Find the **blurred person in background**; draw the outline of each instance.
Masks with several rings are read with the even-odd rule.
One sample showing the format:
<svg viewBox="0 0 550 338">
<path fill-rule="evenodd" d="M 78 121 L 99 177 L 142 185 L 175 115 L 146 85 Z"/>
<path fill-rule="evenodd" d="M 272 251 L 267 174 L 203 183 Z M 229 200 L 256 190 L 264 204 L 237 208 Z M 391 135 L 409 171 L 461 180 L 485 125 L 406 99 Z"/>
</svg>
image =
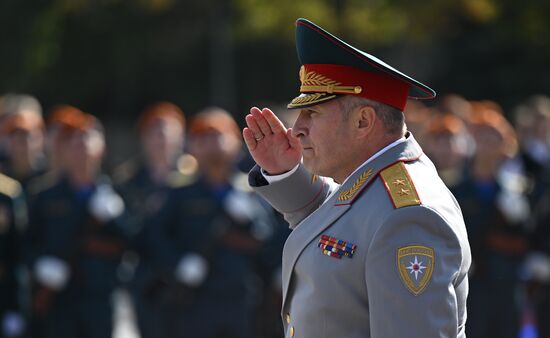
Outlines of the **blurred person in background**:
<svg viewBox="0 0 550 338">
<path fill-rule="evenodd" d="M 535 311 L 535 321 L 539 338 L 550 338 L 550 323 L 548 319 L 550 318 L 550 183 L 547 179 L 543 184 L 544 191 L 539 197 L 533 207 L 534 211 L 531 221 L 534 228 L 531 245 L 531 250 L 526 259 L 525 264 L 525 271 L 524 277 L 527 283 L 529 300 Z"/>
<path fill-rule="evenodd" d="M 407 116 L 406 121 L 407 130 L 414 134 L 416 139 L 420 144 L 424 145 L 423 139 L 426 132 L 427 125 L 426 121 L 429 121 L 434 114 L 433 109 L 428 108 L 425 104 L 418 100 L 408 100 L 403 113 Z"/>
<path fill-rule="evenodd" d="M 67 105 L 56 105 L 50 112 L 48 116 L 47 123 L 45 149 L 48 161 L 48 170 L 53 173 L 59 174 L 63 167 L 63 164 L 65 160 L 63 156 L 66 145 L 63 131 L 67 128 L 71 128 L 74 124 L 78 124 L 84 113 L 79 109 L 73 106 Z"/>
<path fill-rule="evenodd" d="M 142 157 L 137 161 L 129 161 L 121 165 L 115 170 L 114 177 L 117 189 L 122 195 L 125 202 L 127 213 L 126 222 L 132 238 L 131 251 L 126 255 L 125 266 L 129 266 L 134 279 L 129 284 L 129 288 L 136 311 L 138 328 L 141 338 L 158 337 L 159 331 L 158 312 L 155 306 L 157 302 L 155 290 L 160 282 L 154 272 L 154 264 L 150 258 L 155 254 L 150 252 L 164 249 L 157 247 L 148 247 L 146 235 L 149 227 L 158 226 L 155 221 L 156 215 L 167 199 L 170 189 L 191 183 L 197 168 L 196 160 L 190 155 L 183 153 L 185 130 L 185 120 L 183 112 L 174 104 L 167 102 L 159 102 L 147 108 L 142 114 L 138 123 L 138 128 L 142 153 Z"/>
<path fill-rule="evenodd" d="M 0 171 L 19 181 L 22 185 L 26 193 L 28 183 L 35 177 L 44 173 L 46 164 L 44 154 L 44 124 L 42 116 L 42 110 L 39 103 L 34 97 L 27 95 L 8 94 L 3 97 L 0 106 L 3 111 L 1 115 L 2 117 L 3 138 L 0 140 L 3 151 L 4 162 Z"/>
<path fill-rule="evenodd" d="M 45 172 L 34 177 L 27 182 L 27 195 L 28 205 L 32 204 L 33 198 L 43 190 L 45 182 L 50 184 L 59 180 L 63 174 L 63 169 L 65 165 L 65 154 L 67 147 L 67 137 L 68 131 L 82 123 L 84 116 L 84 112 L 75 107 L 67 105 L 60 105 L 53 108 L 50 112 L 47 125 L 45 143 L 45 150 L 48 164 Z M 30 313 L 29 330 L 29 335 L 34 338 L 42 337 L 44 329 L 44 316 L 37 313 L 31 309 Z M 34 240 L 29 240 L 33 235 L 33 229 L 28 229 L 23 235 L 23 246 L 21 250 L 24 261 L 28 263 L 33 260 L 32 256 L 35 249 L 34 244 Z M 32 292 L 32 286 L 33 282 L 27 279 L 27 298 L 32 297 L 28 294 Z"/>
<path fill-rule="evenodd" d="M 26 203 L 20 183 L 10 177 L 0 173 L 0 337 L 4 338 L 13 337 L 21 337 L 24 332 L 25 326 L 24 305 L 22 299 L 22 290 L 20 271 L 20 247 L 21 236 L 27 224 L 27 210 Z M 4 117 L 2 108 L 0 106 L 0 140 L 4 139 L 3 128 Z"/>
<path fill-rule="evenodd" d="M 521 178 L 504 172 L 506 162 L 517 154 L 517 141 L 515 132 L 495 104 L 485 102 L 475 103 L 470 122 L 471 132 L 476 144 L 476 149 L 463 182 L 451 189 L 461 205 L 471 245 L 473 262 L 470 271 L 470 295 L 468 299 L 468 324 L 466 328 L 468 338 L 494 337 L 498 338 L 517 337 L 520 325 L 520 314 L 518 300 L 519 276 L 521 264 L 529 246 L 526 222 L 529 215 L 529 206 L 525 196 Z"/>
<path fill-rule="evenodd" d="M 463 122 L 468 123 L 472 114 L 472 104 L 467 100 L 463 97 L 457 94 L 447 94 L 442 97 L 438 105 L 438 110 L 451 114 L 457 117 L 463 121 Z"/>
<path fill-rule="evenodd" d="M 530 223 L 534 233 L 531 239 L 531 251 L 525 261 L 524 277 L 527 282 L 529 299 L 535 310 L 538 333 L 538 337 L 543 338 L 550 337 L 550 292 L 550 98 L 540 95 L 532 97 L 516 109 L 515 118 L 517 128 L 520 139 L 521 159 L 523 167 L 529 179 L 529 196 L 533 211 Z"/>
<path fill-rule="evenodd" d="M 423 143 L 424 149 L 427 155 L 431 158 L 435 165 L 441 178 L 450 189 L 457 185 L 462 181 L 464 174 L 466 161 L 469 154 L 469 134 L 463 121 L 454 115 L 446 113 L 440 113 L 433 116 L 428 124 Z"/>
<path fill-rule="evenodd" d="M 549 181 L 548 175 L 550 171 L 550 98 L 544 96 L 538 95 L 531 98 L 517 108 L 515 112 L 515 122 L 520 141 L 521 159 L 524 170 L 530 180 L 532 202 L 535 202 L 543 192 L 545 187 L 543 181 Z"/>
<path fill-rule="evenodd" d="M 253 310 L 258 300 L 257 279 L 255 272 L 256 264 L 265 243 L 273 232 L 271 209 L 267 208 L 250 192 L 245 175 L 235 170 L 238 156 L 242 146 L 239 128 L 229 113 L 219 108 L 210 108 L 197 114 L 190 124 L 188 143 L 189 152 L 199 161 L 199 175 L 195 183 L 173 190 L 149 235 L 150 246 L 155 248 L 159 267 L 163 268 L 165 284 L 156 290 L 160 304 L 162 324 L 157 337 L 198 337 L 202 338 L 233 337 L 245 338 L 253 336 L 254 315 Z"/>
<path fill-rule="evenodd" d="M 96 118 L 89 114 L 79 113 L 72 122 L 61 130 L 64 146 L 61 173 L 58 177 L 46 176 L 42 182 L 42 189 L 35 197 L 31 206 L 29 230 L 25 238 L 30 269 L 33 281 L 32 307 L 33 315 L 39 317 L 43 326 L 39 335 L 45 337 L 85 337 L 90 338 L 111 337 L 113 311 L 111 301 L 111 294 L 117 284 L 116 270 L 124 247 L 125 234 L 119 220 L 124 211 L 124 201 L 116 194 L 106 178 L 100 176 L 102 159 L 105 151 L 105 143 L 102 126 Z"/>
</svg>

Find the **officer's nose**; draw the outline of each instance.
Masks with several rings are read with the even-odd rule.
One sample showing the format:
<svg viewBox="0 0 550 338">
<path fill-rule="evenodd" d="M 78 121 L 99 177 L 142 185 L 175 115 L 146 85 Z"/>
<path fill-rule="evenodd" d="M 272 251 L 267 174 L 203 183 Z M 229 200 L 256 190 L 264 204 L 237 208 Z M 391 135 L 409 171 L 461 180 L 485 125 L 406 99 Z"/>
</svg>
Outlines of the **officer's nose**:
<svg viewBox="0 0 550 338">
<path fill-rule="evenodd" d="M 300 138 L 307 135 L 307 130 L 308 132 L 306 120 L 307 118 L 306 114 L 302 111 L 298 116 L 292 128 L 292 135 L 297 138 Z"/>
</svg>

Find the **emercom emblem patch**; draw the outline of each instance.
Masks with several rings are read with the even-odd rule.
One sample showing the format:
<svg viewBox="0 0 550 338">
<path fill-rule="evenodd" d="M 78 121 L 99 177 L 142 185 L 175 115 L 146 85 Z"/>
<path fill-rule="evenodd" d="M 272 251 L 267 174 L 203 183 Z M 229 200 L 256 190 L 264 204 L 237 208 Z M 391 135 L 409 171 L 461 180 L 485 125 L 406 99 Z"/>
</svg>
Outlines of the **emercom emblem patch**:
<svg viewBox="0 0 550 338">
<path fill-rule="evenodd" d="M 414 245 L 410 246 L 402 247 L 397 250 L 397 263 L 399 274 L 406 288 L 416 296 L 423 292 L 431 279 L 434 268 L 435 253 L 433 249 L 429 247 L 418 245 Z"/>
</svg>

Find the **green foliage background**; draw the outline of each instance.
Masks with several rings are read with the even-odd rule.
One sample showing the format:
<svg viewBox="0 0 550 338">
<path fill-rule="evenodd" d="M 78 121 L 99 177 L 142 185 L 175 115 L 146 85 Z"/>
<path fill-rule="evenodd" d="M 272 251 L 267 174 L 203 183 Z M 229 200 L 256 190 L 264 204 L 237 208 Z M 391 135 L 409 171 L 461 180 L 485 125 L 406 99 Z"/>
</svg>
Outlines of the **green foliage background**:
<svg viewBox="0 0 550 338">
<path fill-rule="evenodd" d="M 550 2 L 542 0 L 521 1 L 497 0 L 214 0 L 0 0 L 0 92 L 31 92 L 42 101 L 46 109 L 57 103 L 73 104 L 103 118 L 134 119 L 145 105 L 161 99 L 175 101 L 190 115 L 206 105 L 217 104 L 228 108 L 238 117 L 243 115 L 250 105 L 268 101 L 284 103 L 296 93 L 298 85 L 298 66 L 294 46 L 294 19 L 305 17 L 433 87 L 440 93 L 459 93 L 470 99 L 494 99 L 509 109 L 531 94 L 550 94 Z"/>
</svg>

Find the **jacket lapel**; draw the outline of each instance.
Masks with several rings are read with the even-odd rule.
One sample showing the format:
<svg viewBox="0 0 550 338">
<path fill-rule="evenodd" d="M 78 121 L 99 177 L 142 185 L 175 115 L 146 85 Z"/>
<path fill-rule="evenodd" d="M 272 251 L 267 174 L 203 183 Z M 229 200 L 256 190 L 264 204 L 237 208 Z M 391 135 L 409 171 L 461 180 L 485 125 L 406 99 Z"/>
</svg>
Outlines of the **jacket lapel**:
<svg viewBox="0 0 550 338">
<path fill-rule="evenodd" d="M 321 232 L 332 224 L 346 212 L 352 205 L 336 207 L 328 201 L 295 228 L 289 236 L 285 244 L 282 268 L 283 288 L 283 305 L 285 300 L 293 269 L 297 259 L 309 243 Z"/>
</svg>

